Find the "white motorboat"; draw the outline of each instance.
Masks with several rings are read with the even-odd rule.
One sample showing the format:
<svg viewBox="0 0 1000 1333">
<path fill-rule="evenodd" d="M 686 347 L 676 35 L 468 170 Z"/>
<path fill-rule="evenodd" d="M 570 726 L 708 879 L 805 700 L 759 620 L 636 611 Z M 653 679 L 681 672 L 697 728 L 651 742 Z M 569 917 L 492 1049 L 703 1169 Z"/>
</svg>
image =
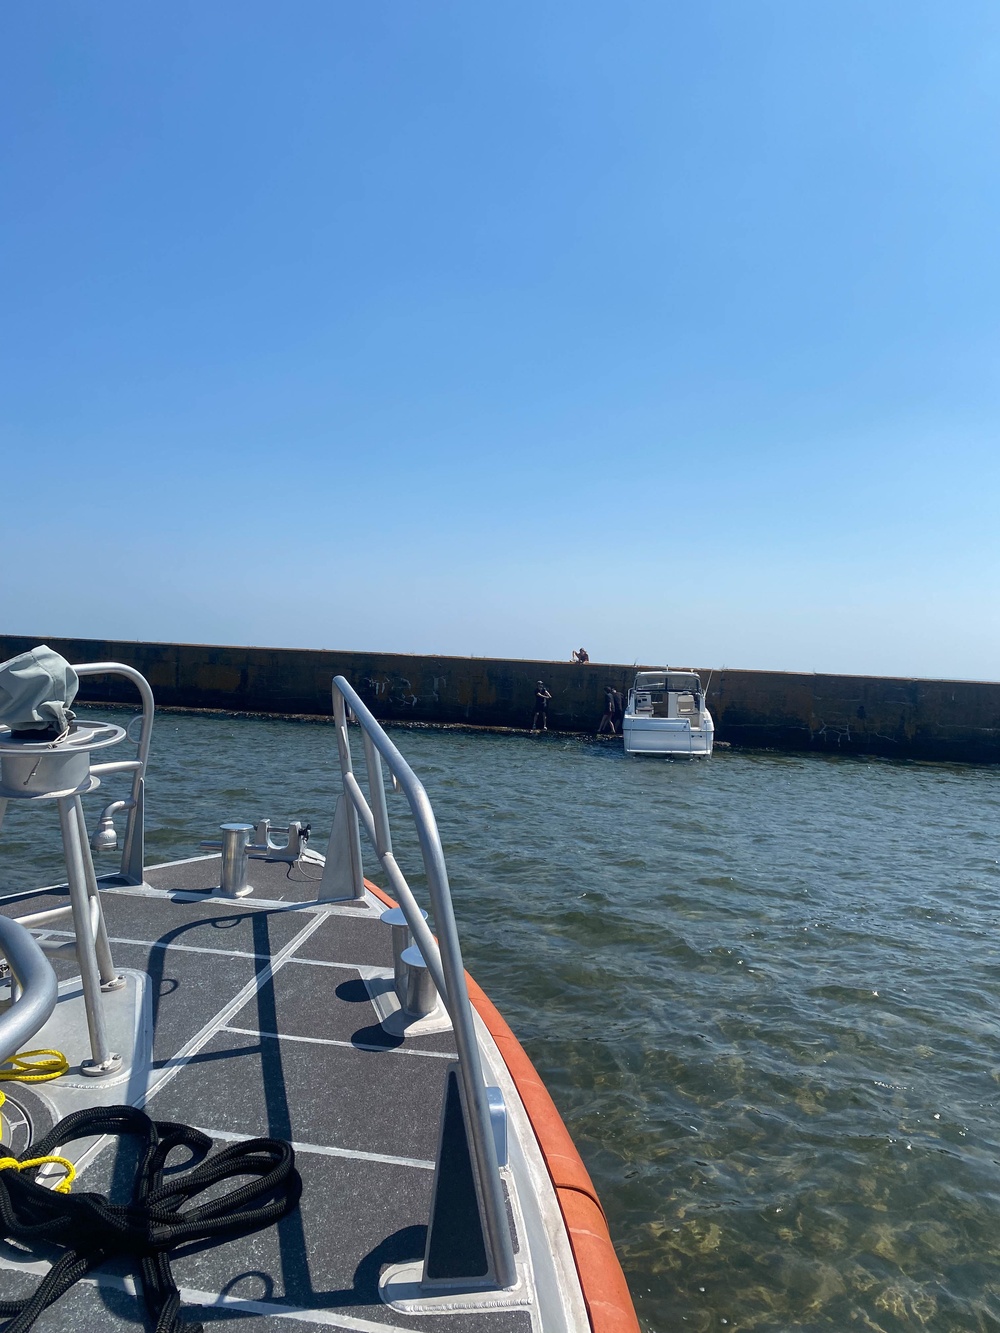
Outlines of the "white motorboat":
<svg viewBox="0 0 1000 1333">
<path fill-rule="evenodd" d="M 708 756 L 713 752 L 714 722 L 705 702 L 705 693 L 699 675 L 694 671 L 665 668 L 638 672 L 629 694 L 622 722 L 625 753 L 676 756 Z"/>
</svg>

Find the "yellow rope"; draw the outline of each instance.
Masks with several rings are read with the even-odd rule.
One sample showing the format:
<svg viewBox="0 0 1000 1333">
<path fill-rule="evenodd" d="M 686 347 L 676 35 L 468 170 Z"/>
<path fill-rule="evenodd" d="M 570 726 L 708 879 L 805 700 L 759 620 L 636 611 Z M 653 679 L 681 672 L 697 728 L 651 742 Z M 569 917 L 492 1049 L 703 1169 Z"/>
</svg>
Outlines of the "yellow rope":
<svg viewBox="0 0 1000 1333">
<path fill-rule="evenodd" d="M 0 1066 L 0 1081 L 18 1081 L 28 1083 L 48 1082 L 61 1076 L 69 1071 L 69 1062 L 63 1053 L 53 1049 L 38 1049 L 23 1052 L 10 1058 Z M 59 1156 L 45 1156 L 21 1162 L 12 1157 L 0 1157 L 0 1170 L 12 1168 L 20 1171 L 49 1164 L 60 1165 L 66 1172 L 66 1176 L 55 1188 L 55 1192 L 68 1193 L 76 1174 L 74 1165 L 66 1158 Z M 6 1102 L 6 1095 L 0 1090 L 0 1108 Z M 0 1131 L 2 1131 L 2 1117 L 0 1117 Z"/>
<path fill-rule="evenodd" d="M 10 1058 L 0 1066 L 0 1081 L 14 1080 L 28 1083 L 49 1081 L 61 1076 L 69 1071 L 69 1063 L 66 1056 L 57 1050 L 47 1049 L 39 1049 L 23 1052 Z M 32 1061 L 31 1057 L 49 1057 Z"/>
<path fill-rule="evenodd" d="M 50 1155 L 22 1161 L 11 1157 L 0 1157 L 0 1170 L 13 1169 L 20 1171 L 34 1168 L 49 1164 L 59 1165 L 65 1169 L 66 1175 L 62 1181 L 54 1187 L 55 1192 L 64 1193 L 69 1193 L 76 1174 L 74 1164 L 64 1157 L 54 1155 Z"/>
</svg>

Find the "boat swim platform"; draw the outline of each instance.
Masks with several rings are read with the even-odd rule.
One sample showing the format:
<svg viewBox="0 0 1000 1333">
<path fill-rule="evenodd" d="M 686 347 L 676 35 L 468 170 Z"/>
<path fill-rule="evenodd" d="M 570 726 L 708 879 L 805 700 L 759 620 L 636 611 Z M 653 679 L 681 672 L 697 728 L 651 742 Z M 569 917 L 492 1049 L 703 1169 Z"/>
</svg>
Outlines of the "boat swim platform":
<svg viewBox="0 0 1000 1333">
<path fill-rule="evenodd" d="M 249 877 L 254 894 L 241 900 L 218 895 L 219 855 L 148 868 L 142 887 L 102 878 L 101 897 L 116 966 L 144 996 L 147 1053 L 112 1081 L 81 1078 L 79 1064 L 89 1054 L 85 1026 L 70 1059 L 67 1086 L 6 1084 L 5 1119 L 20 1106 L 37 1136 L 79 1104 L 80 1087 L 94 1104 L 141 1104 L 154 1119 L 192 1124 L 210 1136 L 214 1150 L 234 1141 L 265 1135 L 292 1141 L 304 1185 L 299 1207 L 275 1226 L 244 1238 L 178 1251 L 171 1261 L 187 1318 L 292 1333 L 326 1327 L 368 1333 L 405 1329 L 442 1333 L 528 1333 L 541 1327 L 537 1294 L 547 1288 L 565 1308 L 556 1323 L 573 1330 L 591 1327 L 566 1232 L 553 1239 L 560 1203 L 508 1069 L 480 1017 L 476 1021 L 487 1081 L 501 1087 L 506 1102 L 513 1172 L 503 1172 L 519 1277 L 515 1289 L 429 1296 L 401 1278 L 380 1296 L 380 1278 L 388 1266 L 420 1265 L 424 1254 L 446 1075 L 457 1054 L 445 1014 L 408 1024 L 387 999 L 392 975 L 391 930 L 379 919 L 385 905 L 369 891 L 363 903 L 318 901 L 320 866 L 252 860 Z M 38 1333 L 94 1333 L 145 1327 L 145 1312 L 127 1269 L 109 1262 L 46 1310 L 34 1326 Z M 72 1189 L 97 1191 L 124 1203 L 134 1178 L 135 1150 L 128 1139 L 85 1140 L 74 1146 L 80 1174 Z M 32 1290 L 49 1263 L 0 1241 L 0 1293 L 14 1299 Z M 62 904 L 64 886 L 7 897 L 0 910 L 11 917 Z M 73 996 L 76 962 L 55 956 L 62 1000 Z M 531 1180 L 528 1192 L 512 1187 L 515 1177 Z M 49 1045 L 46 1025 L 32 1046 Z M 530 1237 L 545 1233 L 546 1246 L 533 1244 Z M 182 1150 L 170 1162 L 187 1166 Z"/>
</svg>

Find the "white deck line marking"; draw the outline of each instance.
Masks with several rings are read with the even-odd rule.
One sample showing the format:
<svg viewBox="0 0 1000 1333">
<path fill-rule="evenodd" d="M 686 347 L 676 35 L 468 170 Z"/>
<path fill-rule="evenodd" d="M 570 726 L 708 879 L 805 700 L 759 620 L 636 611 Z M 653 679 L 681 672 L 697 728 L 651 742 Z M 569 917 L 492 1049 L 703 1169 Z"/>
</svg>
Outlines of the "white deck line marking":
<svg viewBox="0 0 1000 1333">
<path fill-rule="evenodd" d="M 289 960 L 295 964 L 343 969 L 355 970 L 359 972 L 362 966 L 371 966 L 367 964 L 363 965 L 309 958 L 297 958 Z"/>
<path fill-rule="evenodd" d="M 300 901 L 286 898 L 278 899 L 251 897 L 236 899 L 213 890 L 171 889 L 160 889 L 145 884 L 140 886 L 124 885 L 101 885 L 102 894 L 128 896 L 151 897 L 169 901 L 226 904 L 242 910 L 257 908 L 288 911 L 297 910 L 319 910 L 366 919 L 376 916 L 376 909 L 366 900 L 364 905 L 349 906 L 344 900 L 319 898 Z"/>
<path fill-rule="evenodd" d="M 298 1036 L 286 1033 L 276 1033 L 232 1026 L 227 1024 L 219 1030 L 235 1034 L 266 1038 L 332 1046 L 378 1053 L 418 1056 L 451 1060 L 457 1059 L 457 1054 L 450 1052 L 442 1052 L 426 1050 L 358 1043 L 337 1039 L 329 1039 L 316 1037 Z"/>
<path fill-rule="evenodd" d="M 190 895 L 194 900 L 215 899 L 231 903 L 241 901 L 211 890 L 160 889 L 144 881 L 141 885 L 109 884 L 106 880 L 118 876 L 102 874 L 98 876 L 98 884 L 102 893 L 115 893 L 128 896 L 169 897 L 179 894 Z M 68 893 L 68 885 L 65 880 L 58 883 L 19 890 L 0 895 L 0 903 L 17 901 L 53 892 Z M 154 870 L 165 869 L 216 859 L 221 861 L 220 853 L 212 853 L 207 855 L 145 866 L 144 873 Z M 365 905 L 373 911 L 384 911 L 384 905 L 366 890 Z M 332 907 L 344 906 L 343 900 L 316 899 L 304 904 L 291 904 L 296 906 L 322 904 L 329 902 Z M 291 901 L 286 899 L 277 900 L 257 899 L 258 903 L 287 907 Z M 291 882 L 298 883 L 321 882 L 321 876 L 315 880 L 305 879 Z M 361 911 L 361 907 L 356 906 L 346 910 Z"/>
<path fill-rule="evenodd" d="M 376 1162 L 386 1164 L 429 1170 L 434 1170 L 436 1164 L 431 1161 L 335 1147 L 292 1141 L 291 1145 L 297 1153 L 312 1154 Z M 225 1141 L 244 1142 L 250 1135 L 220 1130 L 199 1126 L 202 1132 L 213 1138 Z"/>
<path fill-rule="evenodd" d="M 266 961 L 271 956 L 245 951 L 220 949 L 204 946 L 194 946 L 179 944 L 173 942 L 137 940 L 125 937 L 109 937 L 112 944 L 133 945 L 156 949 L 165 950 L 169 949 L 178 951 L 238 958 L 257 961 Z"/>
<path fill-rule="evenodd" d="M 194 953 L 261 961 L 268 961 L 271 956 L 245 951 L 179 944 L 173 941 L 158 941 L 143 940 L 126 937 L 109 936 L 110 943 L 160 949 L 168 949 Z M 360 973 L 363 964 L 322 960 L 309 958 L 292 958 L 287 961 L 292 963 L 356 971 Z M 75 932 L 48 929 L 36 933 L 60 937 L 75 938 Z"/>
<path fill-rule="evenodd" d="M 142 1108 L 176 1076 L 217 1032 L 222 1029 L 230 1017 L 236 1012 L 271 979 L 295 949 L 311 935 L 326 918 L 326 913 L 317 913 L 309 923 L 300 931 L 207 1023 L 162 1066 L 159 1076 L 148 1083 L 144 1094 L 136 1104 Z M 99 1138 L 76 1162 L 78 1176 L 89 1165 L 110 1140 L 110 1135 Z"/>
<path fill-rule="evenodd" d="M 249 1313 L 294 1319 L 309 1323 L 350 1330 L 354 1333 L 401 1333 L 400 1326 L 377 1322 L 328 1310 L 314 1309 L 284 1305 L 220 1295 L 187 1288 L 179 1288 L 182 1303 L 202 1307 L 228 1309 Z"/>
<path fill-rule="evenodd" d="M 303 1322 L 350 1330 L 354 1333 L 401 1333 L 400 1326 L 371 1321 L 329 1310 L 316 1309 L 228 1296 L 180 1286 L 179 1291 L 182 1305 L 195 1308 L 230 1309 L 239 1312 L 296 1319 Z M 99 1271 L 96 1275 L 79 1278 L 80 1283 L 90 1286 L 110 1288 L 138 1297 L 139 1293 L 134 1277 Z M 0 1269 L 42 1276 L 50 1271 L 51 1265 L 43 1261 L 13 1262 L 0 1254 Z"/>
<path fill-rule="evenodd" d="M 143 940 L 126 937 L 109 936 L 110 943 L 164 950 L 168 949 L 201 954 L 206 954 L 260 961 L 266 961 L 272 956 L 232 949 L 220 949 L 202 946 L 183 945 L 173 942 Z M 75 938 L 75 932 L 48 930 L 45 934 Z"/>
<path fill-rule="evenodd" d="M 144 866 L 144 872 L 159 869 L 166 869 L 180 865 L 185 865 L 217 859 L 221 860 L 221 852 L 214 852 L 164 863 L 157 863 Z"/>
<path fill-rule="evenodd" d="M 12 891 L 0 894 L 0 906 L 12 904 L 31 898 L 58 892 L 64 897 L 68 892 L 68 886 L 65 882 L 61 884 L 41 886 L 34 888 Z"/>
</svg>

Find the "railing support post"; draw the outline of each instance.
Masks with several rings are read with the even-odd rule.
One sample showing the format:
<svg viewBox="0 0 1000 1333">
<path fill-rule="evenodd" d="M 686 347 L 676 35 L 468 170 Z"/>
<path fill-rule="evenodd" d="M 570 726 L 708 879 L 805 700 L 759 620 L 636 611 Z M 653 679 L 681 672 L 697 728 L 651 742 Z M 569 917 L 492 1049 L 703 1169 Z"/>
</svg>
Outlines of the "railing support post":
<svg viewBox="0 0 1000 1333">
<path fill-rule="evenodd" d="M 76 953 L 80 969 L 91 1048 L 92 1058 L 81 1063 L 81 1072 L 97 1077 L 115 1073 L 121 1068 L 121 1056 L 110 1051 L 101 995 L 101 978 L 96 949 L 95 931 L 92 923 L 88 882 L 85 860 L 90 854 L 85 838 L 81 840 L 81 830 L 74 802 L 80 798 L 64 797 L 57 801 L 67 865 L 69 894 L 76 940 Z"/>
<path fill-rule="evenodd" d="M 342 804 L 346 807 L 342 812 L 339 803 L 337 814 L 347 819 L 346 847 L 353 897 L 358 901 L 365 899 L 363 860 L 358 813 L 353 801 L 348 799 L 346 792 Z M 335 726 L 342 777 L 346 780 L 348 774 L 353 775 L 352 759 L 347 728 L 347 712 L 343 696 L 334 691 Z M 331 850 L 334 841 L 331 835 Z"/>
</svg>

